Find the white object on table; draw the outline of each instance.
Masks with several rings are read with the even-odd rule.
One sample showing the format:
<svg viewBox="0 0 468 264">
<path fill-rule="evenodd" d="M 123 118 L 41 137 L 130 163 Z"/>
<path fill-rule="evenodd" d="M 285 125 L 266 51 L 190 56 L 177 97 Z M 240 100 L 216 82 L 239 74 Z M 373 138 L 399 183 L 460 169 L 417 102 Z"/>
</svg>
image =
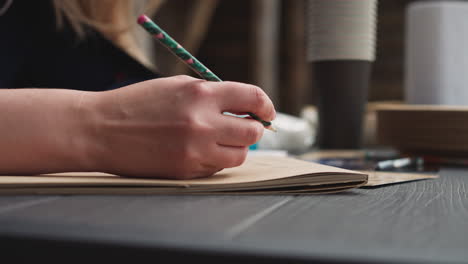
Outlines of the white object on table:
<svg viewBox="0 0 468 264">
<path fill-rule="evenodd" d="M 468 2 L 458 1 L 431 2 L 416 2 L 408 6 L 406 17 L 406 40 L 405 49 L 406 53 L 405 70 L 405 93 L 406 101 L 411 104 L 467 105 L 468 105 Z"/>
</svg>

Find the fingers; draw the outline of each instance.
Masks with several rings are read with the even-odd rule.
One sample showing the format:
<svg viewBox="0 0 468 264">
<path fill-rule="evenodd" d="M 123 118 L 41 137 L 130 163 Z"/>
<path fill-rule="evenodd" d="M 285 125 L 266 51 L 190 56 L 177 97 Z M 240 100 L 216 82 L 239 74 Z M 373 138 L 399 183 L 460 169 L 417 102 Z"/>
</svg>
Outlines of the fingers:
<svg viewBox="0 0 468 264">
<path fill-rule="evenodd" d="M 255 114 L 260 118 L 267 121 L 270 121 L 274 119 L 276 114 L 273 104 L 263 90 L 256 86 L 242 83 L 232 82 L 209 82 L 210 87 L 213 89 L 212 91 L 217 100 L 218 104 L 222 111 L 233 112 L 251 112 Z"/>
<path fill-rule="evenodd" d="M 237 147 L 218 145 L 214 150 L 212 154 L 211 161 L 211 165 L 212 163 L 215 167 L 222 168 L 230 168 L 234 167 L 239 166 L 245 161 L 248 151 L 248 147 Z"/>
<path fill-rule="evenodd" d="M 219 119 L 216 123 L 217 124 L 216 135 L 216 143 L 220 145 L 228 146 L 241 147 L 246 147 L 254 144 L 259 141 L 263 134 L 264 128 L 262 124 L 252 119 L 240 118 L 231 116 L 221 115 Z"/>
</svg>

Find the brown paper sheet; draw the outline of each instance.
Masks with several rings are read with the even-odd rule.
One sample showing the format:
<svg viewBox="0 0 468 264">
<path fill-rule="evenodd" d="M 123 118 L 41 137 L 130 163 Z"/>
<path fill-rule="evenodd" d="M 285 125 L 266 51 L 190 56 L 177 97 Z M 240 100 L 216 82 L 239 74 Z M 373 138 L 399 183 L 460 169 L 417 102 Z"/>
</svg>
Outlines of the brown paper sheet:
<svg viewBox="0 0 468 264">
<path fill-rule="evenodd" d="M 242 166 L 226 169 L 210 177 L 190 180 L 176 180 L 128 178 L 102 173 L 79 173 L 75 172 L 30 176 L 0 176 L 0 194 L 118 194 L 159 193 L 163 194 L 210 193 L 301 193 L 308 192 L 312 193 L 324 191 L 329 192 L 340 191 L 361 186 L 367 182 L 367 175 L 364 173 L 337 168 L 287 157 L 263 156 L 254 156 L 248 158 Z"/>
<path fill-rule="evenodd" d="M 435 179 L 440 176 L 432 174 L 410 173 L 393 172 L 377 171 L 361 171 L 369 175 L 368 181 L 364 187 L 374 187 L 391 184 L 407 182 L 428 179 Z"/>
</svg>

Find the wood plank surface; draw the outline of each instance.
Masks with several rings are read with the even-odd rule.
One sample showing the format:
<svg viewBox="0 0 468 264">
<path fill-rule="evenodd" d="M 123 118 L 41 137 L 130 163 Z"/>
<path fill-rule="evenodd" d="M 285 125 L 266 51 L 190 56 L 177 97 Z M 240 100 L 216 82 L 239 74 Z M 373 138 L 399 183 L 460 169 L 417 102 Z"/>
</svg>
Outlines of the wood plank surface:
<svg viewBox="0 0 468 264">
<path fill-rule="evenodd" d="M 361 189 L 333 195 L 281 196 L 88 196 L 37 197 L 41 202 L 11 209 L 12 204 L 31 201 L 31 197 L 0 197 L 0 237 L 29 237 L 54 239 L 60 241 L 87 241 L 158 249 L 170 247 L 184 251 L 208 252 L 241 256 L 251 256 L 289 260 L 320 260 L 338 263 L 468 263 L 468 170 L 442 170 L 438 179 L 413 182 L 372 189 Z"/>
</svg>

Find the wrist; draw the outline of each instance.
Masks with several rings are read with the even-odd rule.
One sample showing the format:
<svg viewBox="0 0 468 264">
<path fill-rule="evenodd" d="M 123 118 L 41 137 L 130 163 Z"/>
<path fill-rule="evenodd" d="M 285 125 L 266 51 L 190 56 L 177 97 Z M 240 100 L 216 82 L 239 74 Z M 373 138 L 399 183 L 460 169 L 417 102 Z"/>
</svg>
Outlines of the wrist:
<svg viewBox="0 0 468 264">
<path fill-rule="evenodd" d="M 104 171 L 103 160 L 106 155 L 104 149 L 101 125 L 103 121 L 103 109 L 102 94 L 105 92 L 82 92 L 75 102 L 74 113 L 75 111 L 77 117 L 76 119 L 75 128 L 77 132 L 73 141 L 73 143 L 76 155 L 74 158 L 78 166 L 80 171 Z"/>
</svg>

